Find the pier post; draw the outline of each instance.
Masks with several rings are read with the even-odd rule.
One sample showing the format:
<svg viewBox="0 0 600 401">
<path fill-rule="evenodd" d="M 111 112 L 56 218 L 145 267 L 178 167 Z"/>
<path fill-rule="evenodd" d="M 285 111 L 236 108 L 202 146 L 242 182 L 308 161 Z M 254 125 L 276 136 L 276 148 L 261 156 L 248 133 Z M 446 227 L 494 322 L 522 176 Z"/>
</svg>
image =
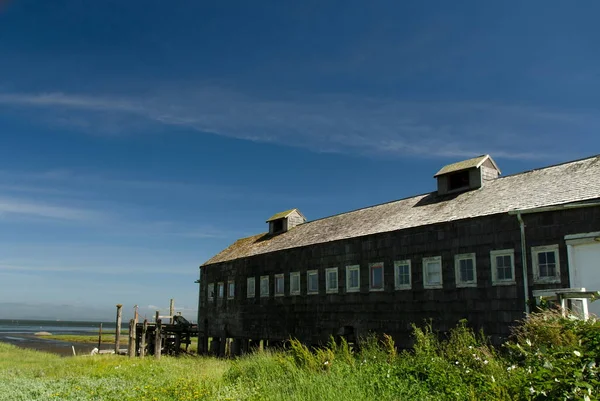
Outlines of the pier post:
<svg viewBox="0 0 600 401">
<path fill-rule="evenodd" d="M 128 354 L 130 358 L 134 357 L 136 353 L 136 324 L 135 319 L 131 319 L 129 323 L 129 337 L 128 350 Z"/>
<path fill-rule="evenodd" d="M 156 311 L 156 315 L 155 322 L 156 320 L 155 329 L 155 348 L 154 352 L 155 356 L 156 359 L 160 359 L 162 346 L 161 320 L 159 317 L 159 311 Z"/>
<path fill-rule="evenodd" d="M 102 328 L 103 324 L 101 322 L 99 326 L 98 341 L 98 350 L 99 352 L 101 348 L 102 338 Z"/>
<path fill-rule="evenodd" d="M 147 319 L 144 319 L 142 330 L 141 340 L 140 351 L 140 357 L 144 357 L 146 353 L 147 337 L 148 322 Z"/>
<path fill-rule="evenodd" d="M 116 307 L 117 308 L 116 321 L 115 343 L 115 354 L 119 354 L 120 340 L 121 333 L 122 315 L 122 304 L 117 304 Z"/>
<path fill-rule="evenodd" d="M 170 313 L 169 311 L 170 319 L 170 324 L 174 324 L 174 299 L 170 299 Z"/>
</svg>

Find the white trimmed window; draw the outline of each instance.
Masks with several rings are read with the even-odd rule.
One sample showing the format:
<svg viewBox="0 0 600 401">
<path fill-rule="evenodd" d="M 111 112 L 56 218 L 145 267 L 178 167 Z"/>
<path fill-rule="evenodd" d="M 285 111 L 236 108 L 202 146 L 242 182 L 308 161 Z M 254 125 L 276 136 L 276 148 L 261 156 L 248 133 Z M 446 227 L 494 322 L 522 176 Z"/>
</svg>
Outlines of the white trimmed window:
<svg viewBox="0 0 600 401">
<path fill-rule="evenodd" d="M 464 254 L 455 255 L 455 269 L 456 287 L 477 287 L 476 258 L 475 253 L 468 253 Z"/>
<path fill-rule="evenodd" d="M 346 292 L 360 292 L 360 266 L 358 265 L 346 266 Z"/>
<path fill-rule="evenodd" d="M 215 295 L 215 284 L 213 283 L 208 283 L 207 289 L 207 293 L 208 301 L 210 302 L 214 301 Z"/>
<path fill-rule="evenodd" d="M 228 282 L 228 288 L 227 295 L 228 299 L 233 299 L 235 296 L 235 281 L 231 280 L 229 281 Z"/>
<path fill-rule="evenodd" d="M 309 270 L 311 271 L 307 271 L 307 293 L 310 294 L 318 294 L 318 270 Z"/>
<path fill-rule="evenodd" d="M 411 289 L 411 260 L 402 260 L 400 261 L 395 261 L 394 264 L 395 289 L 401 290 L 404 289 Z"/>
<path fill-rule="evenodd" d="M 293 295 L 299 295 L 301 292 L 300 276 L 300 272 L 294 272 L 290 273 L 290 294 Z"/>
<path fill-rule="evenodd" d="M 435 289 L 443 288 L 442 269 L 442 260 L 440 255 L 435 257 L 423 258 L 423 284 L 424 288 Z"/>
<path fill-rule="evenodd" d="M 339 268 L 336 267 L 332 268 L 327 268 L 326 271 L 326 293 L 337 293 L 338 291 L 338 269 Z"/>
<path fill-rule="evenodd" d="M 548 246 L 532 247 L 531 250 L 533 262 L 534 274 L 534 282 L 539 283 L 556 283 L 560 282 L 560 275 L 559 252 L 558 245 L 552 245 Z"/>
<path fill-rule="evenodd" d="M 384 291 L 384 265 L 381 261 L 377 263 L 370 263 L 369 266 L 370 291 Z"/>
<path fill-rule="evenodd" d="M 266 276 L 261 276 L 260 279 L 260 297 L 269 297 L 269 277 L 268 275 Z"/>
<path fill-rule="evenodd" d="M 284 296 L 285 294 L 285 278 L 284 274 L 277 274 L 274 276 L 275 282 L 275 296 Z"/>
<path fill-rule="evenodd" d="M 505 250 L 494 250 L 490 252 L 490 260 L 492 272 L 492 285 L 511 285 L 516 283 L 515 279 L 514 262 L 514 249 L 507 249 Z"/>
<path fill-rule="evenodd" d="M 217 295 L 220 299 L 224 298 L 224 289 L 225 287 L 224 282 L 219 282 L 217 288 Z"/>
<path fill-rule="evenodd" d="M 255 282 L 255 277 L 248 277 L 247 280 L 247 298 L 254 298 L 255 296 L 256 285 Z"/>
</svg>

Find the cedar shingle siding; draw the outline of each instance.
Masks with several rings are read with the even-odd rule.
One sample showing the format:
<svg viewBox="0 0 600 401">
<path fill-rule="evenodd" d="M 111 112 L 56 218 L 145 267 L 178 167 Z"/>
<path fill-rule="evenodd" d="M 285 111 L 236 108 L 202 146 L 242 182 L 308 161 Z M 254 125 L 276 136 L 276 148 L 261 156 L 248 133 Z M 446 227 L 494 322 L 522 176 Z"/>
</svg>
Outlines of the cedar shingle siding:
<svg viewBox="0 0 600 401">
<path fill-rule="evenodd" d="M 493 161 L 476 167 L 483 179 L 481 188 L 450 195 L 440 195 L 435 192 L 354 211 L 298 225 L 279 235 L 260 234 L 239 240 L 201 266 L 199 320 L 202 336 L 226 338 L 282 340 L 295 337 L 308 344 L 326 343 L 330 335 L 346 335 L 352 339 L 372 331 L 392 335 L 400 346 L 410 346 L 411 324 L 430 319 L 435 330 L 447 331 L 461 319 L 467 319 L 474 328 L 482 328 L 497 341 L 507 336 L 512 322 L 522 317 L 525 309 L 522 269 L 520 222 L 509 211 L 600 201 L 600 156 L 590 158 L 501 178 L 494 178 L 498 171 Z M 600 206 L 595 206 L 524 214 L 530 298 L 535 289 L 570 287 L 565 235 L 600 231 Z M 532 270 L 531 247 L 559 244 L 560 284 L 534 284 Z M 490 251 L 514 249 L 515 285 L 492 285 Z M 475 253 L 477 287 L 457 288 L 454 255 Z M 442 257 L 443 289 L 425 289 L 423 281 L 423 257 Z M 236 292 L 234 299 L 218 298 L 208 302 L 206 284 L 235 280 Z M 394 261 L 411 260 L 411 289 L 395 289 Z M 270 297 L 247 297 L 247 277 L 256 277 L 256 284 L 265 275 L 269 275 Z M 384 263 L 384 291 L 369 291 L 369 263 Z M 346 292 L 346 266 L 360 265 L 360 292 Z M 326 294 L 325 270 L 338 267 L 338 293 Z M 319 295 L 307 295 L 306 271 L 318 269 Z M 285 296 L 274 297 L 274 274 L 285 274 Z M 290 295 L 290 272 L 300 272 L 301 295 Z"/>
</svg>

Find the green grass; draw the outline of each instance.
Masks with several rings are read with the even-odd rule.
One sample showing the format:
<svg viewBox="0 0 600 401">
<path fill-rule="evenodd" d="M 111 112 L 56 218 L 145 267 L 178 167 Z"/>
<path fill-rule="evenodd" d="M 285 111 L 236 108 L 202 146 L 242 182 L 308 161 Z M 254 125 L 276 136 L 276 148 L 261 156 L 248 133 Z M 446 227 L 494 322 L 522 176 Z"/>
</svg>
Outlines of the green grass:
<svg viewBox="0 0 600 401">
<path fill-rule="evenodd" d="M 44 339 L 49 339 L 63 341 L 68 342 L 72 342 L 88 344 L 98 344 L 98 334 L 90 335 L 81 335 L 59 334 L 54 335 L 37 335 L 36 337 Z M 102 344 L 115 344 L 115 334 L 103 334 L 102 339 Z M 128 340 L 128 336 L 121 334 L 120 344 L 127 344 Z"/>
<path fill-rule="evenodd" d="M 600 360 L 600 323 L 573 322 L 556 315 L 533 315 L 523 322 L 514 339 L 499 351 L 490 347 L 483 336 L 472 332 L 464 323 L 457 326 L 445 340 L 440 340 L 428 326 L 414 329 L 415 348 L 398 354 L 390 337 L 367 338 L 356 352 L 344 342 L 313 351 L 293 340 L 289 350 L 276 352 L 263 351 L 234 360 L 223 360 L 206 357 L 164 357 L 159 360 L 148 357 L 143 359 L 112 355 L 85 356 L 64 358 L 0 343 L 0 401 L 41 400 L 173 400 L 323 400 L 327 401 L 376 400 L 513 400 L 584 399 L 595 400 L 600 392 L 600 373 L 596 362 Z"/>
</svg>

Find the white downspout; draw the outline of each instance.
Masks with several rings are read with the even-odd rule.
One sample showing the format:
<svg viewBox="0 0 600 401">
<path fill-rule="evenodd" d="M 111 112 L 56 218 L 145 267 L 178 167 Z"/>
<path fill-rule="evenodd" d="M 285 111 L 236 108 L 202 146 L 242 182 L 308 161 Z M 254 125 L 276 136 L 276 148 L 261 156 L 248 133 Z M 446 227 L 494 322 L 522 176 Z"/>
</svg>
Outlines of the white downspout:
<svg viewBox="0 0 600 401">
<path fill-rule="evenodd" d="M 517 218 L 519 222 L 520 226 L 521 240 L 521 250 L 522 262 L 523 286 L 525 305 L 525 313 L 528 314 L 530 313 L 529 299 L 528 282 L 528 271 L 527 258 L 526 247 L 525 230 L 525 226 L 524 222 L 522 218 L 521 212 L 517 212 Z"/>
</svg>

